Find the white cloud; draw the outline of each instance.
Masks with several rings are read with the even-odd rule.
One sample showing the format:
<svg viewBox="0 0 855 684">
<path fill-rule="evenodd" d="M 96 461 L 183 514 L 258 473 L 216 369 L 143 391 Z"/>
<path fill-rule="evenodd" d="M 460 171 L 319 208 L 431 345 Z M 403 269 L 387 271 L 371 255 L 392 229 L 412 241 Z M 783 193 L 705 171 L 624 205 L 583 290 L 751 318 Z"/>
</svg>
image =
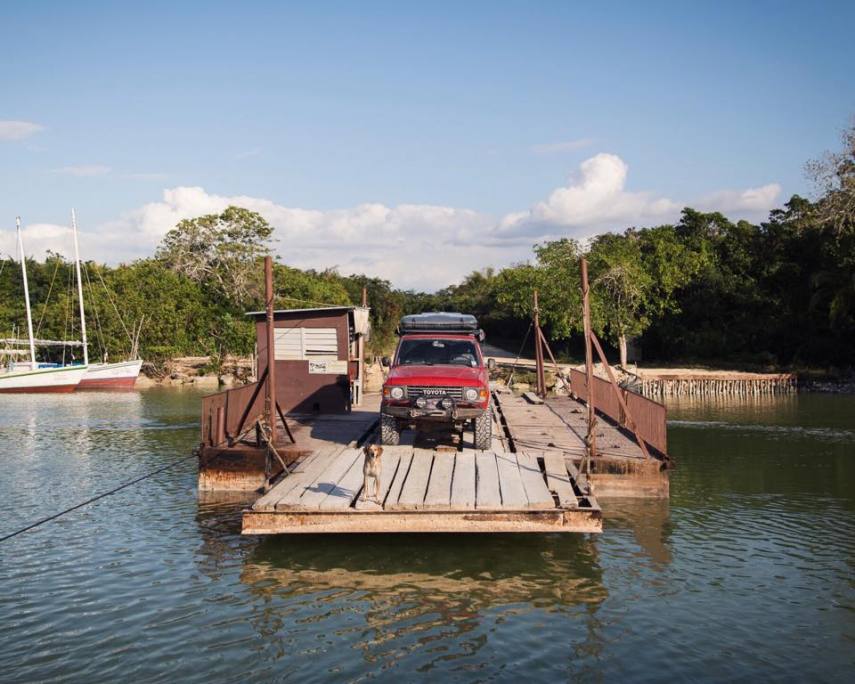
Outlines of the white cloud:
<svg viewBox="0 0 855 684">
<path fill-rule="evenodd" d="M 44 130 L 43 126 L 34 122 L 11 120 L 0 120 L 0 141 L 6 141 L 21 140 Z"/>
<path fill-rule="evenodd" d="M 628 166 L 621 158 L 613 154 L 601 153 L 581 163 L 578 177 L 570 181 L 567 186 L 555 189 L 546 200 L 536 204 L 528 211 L 509 214 L 501 221 L 497 233 L 502 236 L 552 234 L 557 228 L 564 234 L 583 237 L 608 229 L 619 229 L 631 225 L 639 225 L 645 222 L 672 219 L 678 214 L 681 205 L 669 199 L 654 197 L 644 192 L 630 192 L 625 189 L 628 172 Z"/>
<path fill-rule="evenodd" d="M 591 138 L 580 138 L 571 140 L 556 142 L 552 143 L 538 144 L 532 146 L 530 150 L 536 154 L 544 155 L 565 153 L 585 148 L 591 146 L 595 141 Z"/>
<path fill-rule="evenodd" d="M 85 216 L 78 215 L 81 247 L 84 258 L 114 263 L 152 255 L 165 234 L 182 219 L 218 212 L 233 204 L 259 212 L 275 227 L 275 249 L 285 262 L 296 267 L 322 269 L 337 267 L 342 274 L 363 273 L 388 279 L 402 288 L 435 289 L 457 281 L 471 271 L 488 266 L 498 267 L 529 258 L 533 242 L 565 236 L 585 238 L 602 232 L 677 220 L 682 206 L 749 214 L 760 220 L 773 205 L 781 189 L 775 183 L 742 191 L 721 191 L 693 201 L 679 202 L 650 193 L 627 191 L 628 164 L 614 154 L 599 154 L 580 164 L 578 177 L 526 211 L 509 214 L 499 219 L 475 210 L 434 205 L 365 203 L 348 208 L 325 211 L 285 206 L 261 197 L 216 195 L 200 187 L 175 187 L 163 191 L 162 199 L 144 205 L 97 226 L 87 224 Z M 66 228 L 52 224 L 36 224 L 26 227 L 24 237 L 28 255 L 42 256 L 46 249 L 70 253 L 71 244 Z M 14 253 L 14 228 L 0 231 L 0 252 Z"/>
<path fill-rule="evenodd" d="M 89 165 L 74 165 L 57 168 L 52 170 L 53 173 L 78 177 L 88 177 L 105 175 L 111 172 L 111 167 L 103 165 L 91 164 Z"/>
<path fill-rule="evenodd" d="M 700 200 L 697 204 L 697 208 L 709 211 L 717 211 L 727 214 L 735 214 L 740 216 L 758 214 L 765 216 L 773 207 L 777 206 L 778 198 L 782 190 L 781 186 L 775 182 L 756 188 L 749 188 L 745 190 L 725 190 L 710 194 Z"/>
<path fill-rule="evenodd" d="M 297 267 L 321 269 L 337 266 L 342 273 L 365 272 L 391 279 L 400 287 L 441 287 L 473 269 L 492 263 L 505 263 L 517 257 L 512 246 L 503 244 L 479 245 L 480 238 L 487 235 L 495 222 L 490 217 L 475 211 L 440 206 L 407 204 L 390 207 L 380 203 L 367 203 L 344 209 L 324 211 L 283 206 L 266 199 L 248 196 L 224 196 L 211 194 L 199 187 L 178 187 L 164 191 L 162 201 L 150 203 L 98 228 L 99 238 L 92 240 L 82 239 L 104 254 L 116 254 L 120 249 L 125 258 L 150 255 L 167 231 L 182 219 L 221 211 L 230 205 L 238 205 L 261 213 L 275 228 L 276 250 L 286 262 Z M 134 245 L 130 254 L 128 245 Z"/>
<path fill-rule="evenodd" d="M 45 252 L 49 250 L 67 255 L 72 253 L 70 227 L 49 223 L 22 224 L 22 237 L 25 253 L 27 257 L 43 258 Z M 0 259 L 12 256 L 17 261 L 19 257 L 15 229 L 12 227 L 5 230 L 0 228 Z"/>
</svg>

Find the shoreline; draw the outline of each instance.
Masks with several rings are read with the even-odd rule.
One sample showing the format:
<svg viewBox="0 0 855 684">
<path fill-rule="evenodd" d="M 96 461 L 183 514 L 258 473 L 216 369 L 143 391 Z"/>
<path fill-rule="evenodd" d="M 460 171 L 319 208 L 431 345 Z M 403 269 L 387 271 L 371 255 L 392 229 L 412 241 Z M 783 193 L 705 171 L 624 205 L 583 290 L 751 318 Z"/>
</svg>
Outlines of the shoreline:
<svg viewBox="0 0 855 684">
<path fill-rule="evenodd" d="M 640 391 L 647 397 L 682 395 L 695 396 L 718 395 L 775 394 L 795 392 L 809 392 L 843 394 L 855 394 L 855 377 L 847 374 L 838 375 L 823 371 L 809 370 L 772 371 L 766 372 L 705 367 L 677 366 L 670 367 L 664 366 L 641 367 L 631 364 L 626 370 L 613 365 L 612 369 L 619 383 Z M 514 374 L 520 379 L 514 385 L 529 384 L 522 376 L 534 372 L 536 362 L 532 359 L 519 359 L 495 356 L 496 364 L 506 373 L 515 368 Z M 563 375 L 572 370 L 584 371 L 584 364 L 573 362 L 558 362 L 558 367 Z M 595 363 L 594 368 L 595 375 L 604 379 L 609 378 L 602 364 Z M 546 360 L 545 371 L 554 381 L 555 365 Z"/>
<path fill-rule="evenodd" d="M 786 392 L 809 392 L 839 394 L 855 394 L 855 378 L 834 376 L 828 373 L 814 371 L 762 372 L 703 367 L 677 366 L 638 367 L 632 364 L 626 371 L 612 366 L 619 382 L 626 381 L 629 385 L 651 383 L 655 386 L 688 385 L 680 394 L 704 396 L 711 393 L 710 389 L 718 386 L 719 390 L 713 394 L 736 394 L 753 393 L 748 390 L 728 392 L 722 388 L 729 383 L 758 384 L 771 383 L 782 388 L 787 387 Z M 153 387 L 193 387 L 214 392 L 255 381 L 252 357 L 228 356 L 216 363 L 209 355 L 171 358 L 159 368 L 150 362 L 145 363 L 136 383 L 138 389 Z M 517 373 L 534 371 L 535 360 L 494 356 L 498 366 L 504 370 L 516 365 Z M 382 385 L 382 370 L 378 364 L 366 363 L 367 380 L 379 390 Z M 584 366 L 576 363 L 558 363 L 561 373 L 568 373 L 570 369 L 584 370 Z M 600 377 L 607 378 L 604 368 L 598 362 L 595 366 L 595 373 Z M 554 376 L 554 365 L 548 361 L 545 366 L 546 373 Z M 783 388 L 773 392 L 757 390 L 763 394 L 784 392 Z M 663 391 L 650 391 L 651 396 L 663 395 Z M 527 384 L 521 377 L 519 384 Z M 665 391 L 667 397 L 672 392 Z"/>
</svg>

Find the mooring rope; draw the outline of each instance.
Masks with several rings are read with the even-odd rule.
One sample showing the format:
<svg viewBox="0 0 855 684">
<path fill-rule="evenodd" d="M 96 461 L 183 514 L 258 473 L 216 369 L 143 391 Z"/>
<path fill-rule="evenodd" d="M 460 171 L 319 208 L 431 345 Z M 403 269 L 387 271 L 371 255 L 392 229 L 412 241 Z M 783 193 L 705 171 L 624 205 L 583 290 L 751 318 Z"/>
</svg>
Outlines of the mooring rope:
<svg viewBox="0 0 855 684">
<path fill-rule="evenodd" d="M 44 518 L 4 536 L 0 538 L 0 543 L 4 542 L 25 532 L 38 527 L 48 522 L 56 519 L 96 501 L 116 493 L 124 489 L 164 471 L 174 467 L 192 457 L 198 457 L 195 449 L 189 455 L 179 458 L 175 461 L 122 484 L 108 491 L 97 495 L 62 511 Z"/>
</svg>

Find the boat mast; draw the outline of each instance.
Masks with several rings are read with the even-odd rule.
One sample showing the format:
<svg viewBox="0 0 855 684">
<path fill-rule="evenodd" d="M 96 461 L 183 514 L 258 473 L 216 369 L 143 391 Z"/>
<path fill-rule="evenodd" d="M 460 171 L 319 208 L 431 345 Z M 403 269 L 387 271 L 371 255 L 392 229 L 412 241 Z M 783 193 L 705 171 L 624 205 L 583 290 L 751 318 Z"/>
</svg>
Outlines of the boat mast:
<svg viewBox="0 0 855 684">
<path fill-rule="evenodd" d="M 31 363 L 31 370 L 36 370 L 36 364 L 35 349 L 32 320 L 29 295 L 27 274 L 24 251 L 21 232 L 21 222 L 20 217 L 16 217 L 16 222 L 17 238 L 21 262 L 26 310 L 29 344 Z"/>
<path fill-rule="evenodd" d="M 77 234 L 76 217 L 73 207 L 71 213 L 76 273 L 78 288 L 79 307 L 81 323 L 81 334 L 83 347 L 84 365 L 88 366 L 89 362 L 84 303 L 78 240 Z"/>
</svg>

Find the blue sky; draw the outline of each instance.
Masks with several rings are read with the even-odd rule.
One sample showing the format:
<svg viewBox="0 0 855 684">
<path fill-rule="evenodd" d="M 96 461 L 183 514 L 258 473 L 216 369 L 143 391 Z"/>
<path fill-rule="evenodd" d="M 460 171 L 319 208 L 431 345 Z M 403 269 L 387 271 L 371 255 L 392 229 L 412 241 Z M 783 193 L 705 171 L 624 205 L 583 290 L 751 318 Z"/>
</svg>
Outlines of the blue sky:
<svg viewBox="0 0 855 684">
<path fill-rule="evenodd" d="M 85 252 L 112 262 L 147 255 L 175 220 L 238 200 L 266 214 L 277 228 L 281 256 L 296 265 L 371 272 L 413 288 L 441 286 L 475 268 L 527 258 L 532 241 L 565 235 L 574 237 L 670 220 L 687 204 L 757 219 L 792 194 L 809 192 L 803 162 L 838 144 L 840 132 L 855 112 L 855 3 L 437 3 L 16 3 L 0 4 L 4 41 L 0 77 L 0 251 L 9 252 L 15 214 L 27 223 L 27 250 L 35 254 L 63 240 L 61 230 L 73 205 L 80 216 Z M 422 268 L 413 272 L 411 257 L 420 256 Z"/>
</svg>

